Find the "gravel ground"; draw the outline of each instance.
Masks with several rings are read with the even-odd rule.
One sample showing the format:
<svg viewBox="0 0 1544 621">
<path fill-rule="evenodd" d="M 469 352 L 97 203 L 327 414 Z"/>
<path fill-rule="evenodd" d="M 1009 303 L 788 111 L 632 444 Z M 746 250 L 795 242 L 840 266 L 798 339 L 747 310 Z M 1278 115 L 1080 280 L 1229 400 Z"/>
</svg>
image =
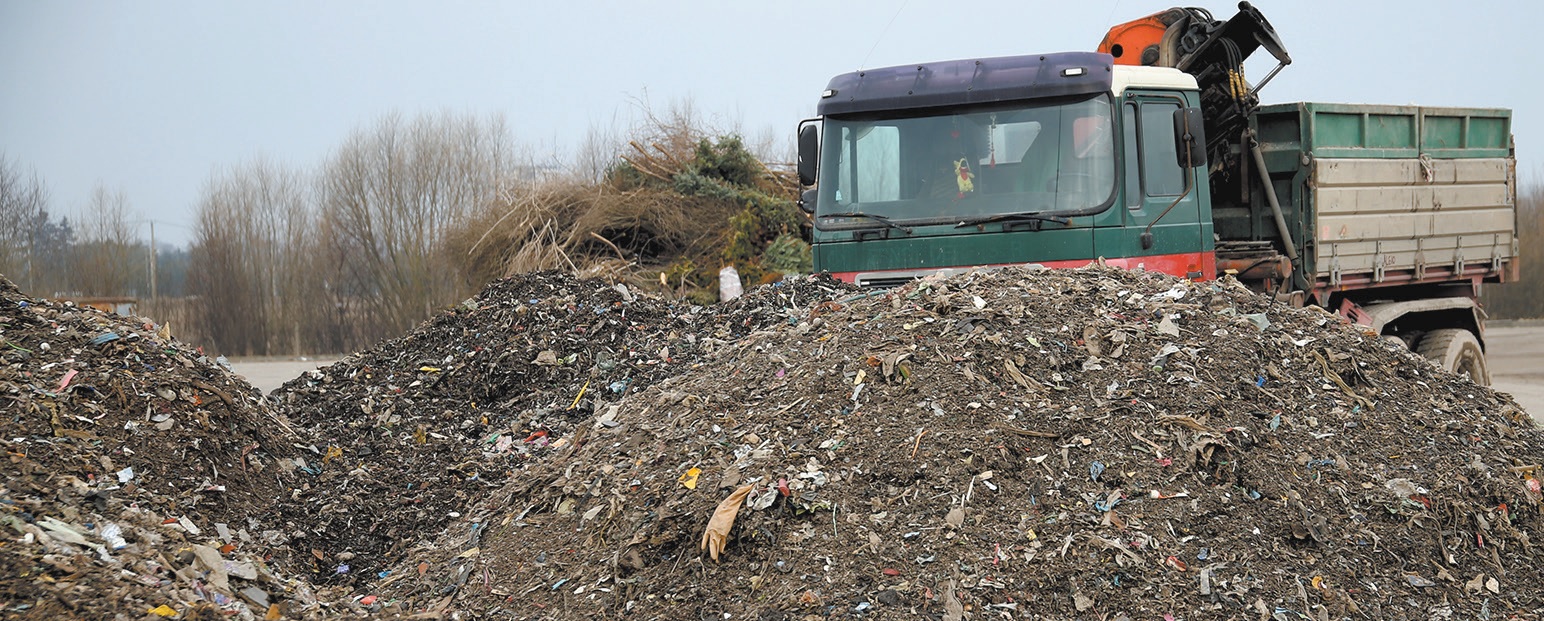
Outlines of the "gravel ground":
<svg viewBox="0 0 1544 621">
<path fill-rule="evenodd" d="M 1538 421 L 1544 424 L 1544 325 L 1519 325 L 1511 327 L 1490 327 L 1487 332 L 1488 361 L 1495 389 L 1500 392 L 1508 393 Z"/>
</svg>

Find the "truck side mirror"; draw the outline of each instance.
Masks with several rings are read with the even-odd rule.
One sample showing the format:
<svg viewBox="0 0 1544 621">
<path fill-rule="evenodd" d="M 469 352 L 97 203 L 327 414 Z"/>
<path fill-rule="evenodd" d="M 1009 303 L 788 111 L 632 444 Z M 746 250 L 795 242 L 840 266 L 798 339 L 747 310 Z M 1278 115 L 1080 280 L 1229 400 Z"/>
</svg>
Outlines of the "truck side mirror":
<svg viewBox="0 0 1544 621">
<path fill-rule="evenodd" d="M 1173 112 L 1174 134 L 1178 164 L 1183 168 L 1192 168 L 1206 164 L 1206 141 L 1204 132 L 1202 112 L 1200 108 L 1186 107 Z"/>
<path fill-rule="evenodd" d="M 799 181 L 802 186 L 811 186 L 815 184 L 818 169 L 819 149 L 819 140 L 818 129 L 812 120 L 807 120 L 800 123 L 798 134 L 797 170 Z"/>
</svg>

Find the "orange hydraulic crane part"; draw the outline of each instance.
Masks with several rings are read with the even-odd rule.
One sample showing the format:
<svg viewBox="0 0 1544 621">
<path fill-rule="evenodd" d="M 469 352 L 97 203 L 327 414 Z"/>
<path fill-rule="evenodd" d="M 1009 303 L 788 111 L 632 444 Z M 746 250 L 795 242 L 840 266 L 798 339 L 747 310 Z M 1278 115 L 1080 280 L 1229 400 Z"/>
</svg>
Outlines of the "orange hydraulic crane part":
<svg viewBox="0 0 1544 621">
<path fill-rule="evenodd" d="M 1183 17 L 1183 12 L 1176 13 L 1174 8 L 1112 27 L 1098 46 L 1097 51 L 1110 54 L 1114 57 L 1116 64 L 1127 65 L 1157 65 L 1159 57 L 1160 43 L 1168 27 L 1175 22 L 1177 18 Z"/>
</svg>

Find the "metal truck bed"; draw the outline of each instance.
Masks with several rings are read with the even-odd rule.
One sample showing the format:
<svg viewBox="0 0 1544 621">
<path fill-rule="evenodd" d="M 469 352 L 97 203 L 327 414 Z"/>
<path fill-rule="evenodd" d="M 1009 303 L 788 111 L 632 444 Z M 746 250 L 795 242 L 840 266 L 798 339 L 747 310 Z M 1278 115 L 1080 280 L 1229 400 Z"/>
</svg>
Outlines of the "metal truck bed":
<svg viewBox="0 0 1544 621">
<path fill-rule="evenodd" d="M 1302 255 L 1302 274 L 1318 288 L 1346 289 L 1425 282 L 1510 280 L 1507 271 L 1517 253 L 1515 189 L 1515 165 L 1510 142 L 1510 110 L 1297 103 L 1262 107 L 1256 121 L 1266 161 Z"/>
</svg>

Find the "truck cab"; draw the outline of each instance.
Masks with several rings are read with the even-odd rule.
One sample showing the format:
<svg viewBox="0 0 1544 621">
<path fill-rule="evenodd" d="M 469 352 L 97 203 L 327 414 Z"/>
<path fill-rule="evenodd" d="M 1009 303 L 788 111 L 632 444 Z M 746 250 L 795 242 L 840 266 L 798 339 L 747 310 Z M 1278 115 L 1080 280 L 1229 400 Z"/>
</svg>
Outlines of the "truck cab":
<svg viewBox="0 0 1544 621">
<path fill-rule="evenodd" d="M 1200 101 L 1195 78 L 1174 68 L 1117 65 L 1108 53 L 1067 53 L 965 60 L 868 70 L 834 77 L 819 103 L 818 154 L 805 150 L 814 140 L 801 138 L 801 166 L 815 189 L 805 193 L 802 206 L 812 214 L 814 268 L 866 287 L 893 285 L 927 274 L 1001 265 L 1035 263 L 1053 267 L 1080 266 L 1104 257 L 1108 263 L 1195 278 L 1213 278 L 1217 271 L 1200 123 L 1183 124 L 1187 109 L 1194 120 Z M 801 134 L 816 132 L 816 124 L 807 124 Z"/>
<path fill-rule="evenodd" d="M 1310 103 L 1260 106 L 1255 92 L 1291 60 L 1266 20 L 1245 2 L 1238 15 L 1224 23 L 1197 9 L 1174 9 L 1113 29 L 1099 51 L 949 61 L 869 70 L 836 76 L 821 95 L 818 117 L 802 123 L 799 132 L 800 207 L 811 215 L 814 268 L 860 286 L 889 287 L 928 275 L 1023 264 L 1074 268 L 1096 262 L 1202 280 L 1230 272 L 1249 287 L 1293 305 L 1317 305 L 1484 385 L 1490 381 L 1484 358 L 1484 315 L 1478 301 L 1482 285 L 1517 279 L 1515 152 L 1510 135 L 1511 112 L 1505 109 Z M 1268 50 L 1280 63 L 1259 86 L 1243 79 L 1242 59 L 1255 48 Z"/>
</svg>

